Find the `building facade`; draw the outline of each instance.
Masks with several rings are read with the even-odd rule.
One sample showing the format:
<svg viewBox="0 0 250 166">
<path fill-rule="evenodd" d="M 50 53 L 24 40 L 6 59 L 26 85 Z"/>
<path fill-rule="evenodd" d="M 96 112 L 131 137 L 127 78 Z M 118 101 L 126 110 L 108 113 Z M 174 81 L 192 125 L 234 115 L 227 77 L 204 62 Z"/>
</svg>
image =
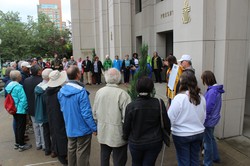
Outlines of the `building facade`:
<svg viewBox="0 0 250 166">
<path fill-rule="evenodd" d="M 215 73 L 218 83 L 224 84 L 226 93 L 223 96 L 223 104 L 221 114 L 221 120 L 219 124 L 216 128 L 216 135 L 220 138 L 225 138 L 244 134 L 244 119 L 250 116 L 250 70 L 249 66 L 250 60 L 250 44 L 249 40 L 250 36 L 250 0 L 208 0 L 121 0 L 71 0 L 73 50 L 75 57 L 84 57 L 92 54 L 93 48 L 102 61 L 107 53 L 113 60 L 115 55 L 122 57 L 126 54 L 130 55 L 134 52 L 139 52 L 141 45 L 145 42 L 149 47 L 149 54 L 152 54 L 156 50 L 163 59 L 172 52 L 178 59 L 183 54 L 190 54 L 194 60 L 192 61 L 200 87 L 203 87 L 199 78 L 204 70 L 210 70 Z"/>
<path fill-rule="evenodd" d="M 54 22 L 56 27 L 60 29 L 64 28 L 63 27 L 62 18 L 61 1 L 62 0 L 39 0 L 39 5 L 37 7 L 38 15 L 40 12 L 45 14 L 50 18 L 52 22 Z"/>
</svg>

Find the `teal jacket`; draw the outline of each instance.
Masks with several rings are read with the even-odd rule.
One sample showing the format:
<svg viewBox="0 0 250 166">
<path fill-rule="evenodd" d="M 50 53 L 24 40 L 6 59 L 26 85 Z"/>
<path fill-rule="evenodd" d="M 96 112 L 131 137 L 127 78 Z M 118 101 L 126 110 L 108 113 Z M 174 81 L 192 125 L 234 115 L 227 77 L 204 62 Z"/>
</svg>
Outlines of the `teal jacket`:
<svg viewBox="0 0 250 166">
<path fill-rule="evenodd" d="M 45 97 L 46 99 L 45 91 L 47 87 L 47 85 L 43 85 L 45 84 L 43 82 L 39 84 L 35 87 L 34 91 L 35 95 L 35 122 L 38 123 L 47 123 L 48 121 L 48 117 L 46 107 Z"/>
<path fill-rule="evenodd" d="M 17 109 L 17 114 L 25 114 L 27 113 L 28 105 L 26 95 L 25 93 L 22 85 L 15 81 L 11 81 L 6 87 L 6 89 L 5 87 L 7 93 L 8 93 L 12 90 L 11 94 L 13 99 L 14 99 L 15 105 Z"/>
</svg>

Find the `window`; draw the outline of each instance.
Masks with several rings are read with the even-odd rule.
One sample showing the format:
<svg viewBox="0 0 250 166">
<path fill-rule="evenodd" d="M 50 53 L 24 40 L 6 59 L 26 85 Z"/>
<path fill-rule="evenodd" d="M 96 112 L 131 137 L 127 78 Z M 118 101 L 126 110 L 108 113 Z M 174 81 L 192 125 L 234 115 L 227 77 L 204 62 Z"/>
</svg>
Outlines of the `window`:
<svg viewBox="0 0 250 166">
<path fill-rule="evenodd" d="M 135 8 L 136 12 L 135 10 L 136 14 L 142 11 L 142 4 L 141 0 L 136 0 L 135 3 Z"/>
<path fill-rule="evenodd" d="M 58 19 L 61 17 L 59 16 L 61 15 L 57 14 L 56 13 L 55 18 L 59 18 Z"/>
<path fill-rule="evenodd" d="M 58 8 L 56 4 L 42 4 L 41 3 L 40 8 L 45 9 L 57 9 Z"/>
<path fill-rule="evenodd" d="M 165 1 L 163 0 L 156 0 L 156 3 L 158 3 L 162 1 Z"/>
</svg>

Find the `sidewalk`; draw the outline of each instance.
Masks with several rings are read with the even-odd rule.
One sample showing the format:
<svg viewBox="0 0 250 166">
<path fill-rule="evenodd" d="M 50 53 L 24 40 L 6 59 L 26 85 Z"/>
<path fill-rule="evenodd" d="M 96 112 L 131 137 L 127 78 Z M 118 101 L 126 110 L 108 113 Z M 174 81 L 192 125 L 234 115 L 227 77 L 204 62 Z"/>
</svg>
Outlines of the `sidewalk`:
<svg viewBox="0 0 250 166">
<path fill-rule="evenodd" d="M 14 142 L 14 138 L 12 128 L 12 121 L 13 117 L 6 112 L 3 108 L 3 97 L 0 97 L 0 155 L 0 166 L 36 166 L 34 165 L 43 166 L 59 166 L 61 165 L 56 158 L 52 158 L 49 156 L 45 156 L 43 151 L 36 150 L 35 145 L 34 134 L 29 134 L 30 142 L 33 146 L 33 148 L 29 150 L 23 152 L 19 152 L 13 149 Z M 236 137 L 222 140 L 218 140 L 218 147 L 221 159 L 221 164 L 215 164 L 215 166 L 250 166 L 250 139 L 240 136 Z M 170 148 L 166 147 L 164 155 L 163 154 L 163 149 L 160 153 L 156 162 L 156 166 L 160 166 L 161 162 L 162 156 L 163 155 L 163 166 L 177 166 L 174 143 L 172 141 Z M 93 136 L 92 139 L 90 162 L 90 166 L 100 166 L 100 146 L 95 136 Z M 160 84 L 156 82 L 155 86 L 156 90 L 156 97 L 161 97 L 166 103 L 165 90 L 166 83 Z M 90 99 L 92 106 L 93 104 L 96 91 L 104 85 L 105 84 L 99 85 L 86 86 L 86 88 L 90 93 Z M 127 166 L 131 166 L 131 157 L 128 149 L 128 157 Z M 123 85 L 120 85 L 121 88 L 126 89 L 128 88 Z M 113 165 L 111 161 L 111 166 Z"/>
<path fill-rule="evenodd" d="M 242 136 L 237 136 L 239 137 L 227 138 L 228 139 L 217 140 L 218 147 L 221 159 L 221 164 L 216 164 L 214 165 L 233 166 L 249 166 L 250 164 L 250 139 L 246 137 Z M 167 102 L 166 93 L 166 83 L 158 84 L 160 83 L 155 83 L 156 95 L 156 97 L 162 98 L 165 102 Z M 175 150 L 174 150 L 169 153 L 175 153 Z M 174 146 L 173 144 L 172 142 L 172 146 Z"/>
</svg>

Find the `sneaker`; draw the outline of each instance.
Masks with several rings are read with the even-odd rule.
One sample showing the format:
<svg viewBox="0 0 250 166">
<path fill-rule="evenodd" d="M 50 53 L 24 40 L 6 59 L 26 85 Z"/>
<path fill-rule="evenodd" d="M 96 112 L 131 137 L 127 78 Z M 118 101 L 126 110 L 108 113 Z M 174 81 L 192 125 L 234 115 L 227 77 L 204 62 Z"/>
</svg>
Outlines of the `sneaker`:
<svg viewBox="0 0 250 166">
<path fill-rule="evenodd" d="M 21 152 L 29 149 L 33 147 L 32 146 L 31 144 L 29 145 L 30 144 L 26 144 L 22 146 L 19 146 L 19 152 Z"/>
<path fill-rule="evenodd" d="M 42 148 L 42 146 L 38 146 L 40 147 L 36 147 L 36 150 L 41 150 Z"/>
<path fill-rule="evenodd" d="M 15 143 L 14 145 L 14 149 L 17 150 L 19 149 L 19 144 Z"/>
</svg>

